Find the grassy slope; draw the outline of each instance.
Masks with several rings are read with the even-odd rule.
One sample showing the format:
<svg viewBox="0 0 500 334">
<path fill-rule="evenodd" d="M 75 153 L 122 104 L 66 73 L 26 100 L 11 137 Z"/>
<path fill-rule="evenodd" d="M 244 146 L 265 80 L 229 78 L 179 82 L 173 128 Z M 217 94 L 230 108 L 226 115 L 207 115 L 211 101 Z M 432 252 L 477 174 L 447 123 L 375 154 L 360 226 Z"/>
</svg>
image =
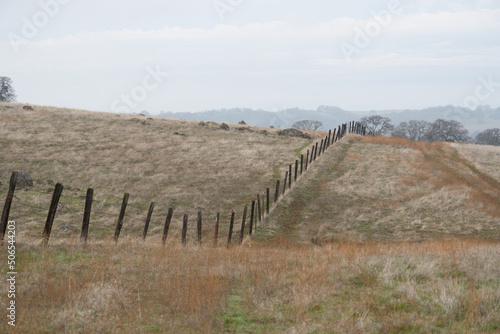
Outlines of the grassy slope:
<svg viewBox="0 0 500 334">
<path fill-rule="evenodd" d="M 0 198 L 4 198 L 10 170 L 25 169 L 40 183 L 28 191 L 18 191 L 11 215 L 19 222 L 17 297 L 18 332 L 67 333 L 162 333 L 166 332 L 199 333 L 401 333 L 494 333 L 500 329 L 500 252 L 495 188 L 500 168 L 491 160 L 489 151 L 483 154 L 476 148 L 460 147 L 459 152 L 474 162 L 464 160 L 445 145 L 415 147 L 406 142 L 378 139 L 366 143 L 360 138 L 345 139 L 327 152 L 308 172 L 273 213 L 269 225 L 260 229 L 257 239 L 247 239 L 242 247 L 180 246 L 178 241 L 162 247 L 152 238 L 144 244 L 133 238 L 117 245 L 109 241 L 92 242 L 85 250 L 73 239 L 65 243 L 52 242 L 46 250 L 39 247 L 39 235 L 50 199 L 46 180 L 66 181 L 65 204 L 54 225 L 79 224 L 81 217 L 72 214 L 74 208 L 82 206 L 85 187 L 95 186 L 97 199 L 94 220 L 109 233 L 114 225 L 123 191 L 131 191 L 131 213 L 124 228 L 138 236 L 149 200 L 156 200 L 160 207 L 155 226 L 158 231 L 165 207 L 174 197 L 179 209 L 190 211 L 205 200 L 225 210 L 248 201 L 248 196 L 271 184 L 277 170 L 283 176 L 286 165 L 307 142 L 252 132 L 223 132 L 188 122 L 158 119 L 148 120 L 150 126 L 134 122 L 131 117 L 38 107 L 32 112 L 0 105 L 1 157 L 1 179 Z M 201 186 L 202 174 L 217 171 L 211 183 Z M 1 279 L 0 291 L 7 291 L 6 280 Z M 6 309 L 6 298 L 0 298 L 0 309 Z M 0 332 L 12 331 L 1 321 Z M 446 164 L 436 160 L 436 155 L 446 156 Z M 338 239 L 365 240 L 362 244 Z M 434 241 L 404 242 L 400 239 Z M 442 236 L 461 239 L 442 240 Z M 90 229 L 98 234 L 98 225 Z M 3 246 L 0 256 L 6 258 Z"/>
<path fill-rule="evenodd" d="M 123 194 L 129 191 L 130 197 L 122 234 L 140 236 L 150 202 L 155 200 L 156 206 L 151 225 L 151 233 L 160 233 L 169 204 L 174 204 L 173 234 L 179 230 L 184 212 L 196 218 L 197 208 L 201 208 L 206 220 L 213 228 L 216 212 L 220 211 L 224 222 L 230 215 L 230 210 L 234 208 L 238 218 L 245 204 L 271 184 L 275 174 L 283 174 L 286 167 L 310 140 L 277 136 L 274 129 L 251 127 L 250 131 L 239 131 L 242 126 L 230 125 L 230 131 L 219 130 L 219 124 L 209 122 L 207 126 L 200 126 L 198 122 L 192 122 L 154 117 L 132 116 L 43 107 L 37 107 L 32 111 L 22 109 L 22 105 L 2 103 L 0 107 L 0 183 L 0 198 L 5 198 L 11 171 L 18 170 L 29 173 L 35 181 L 35 186 L 27 190 L 17 190 L 10 217 L 22 223 L 20 232 L 33 236 L 41 234 L 50 202 L 54 182 L 60 182 L 65 186 L 54 226 L 54 237 L 64 234 L 58 228 L 65 225 L 77 230 L 81 224 L 86 188 L 94 187 L 94 202 L 90 230 L 91 238 L 111 237 L 118 217 Z"/>
<path fill-rule="evenodd" d="M 314 173 L 308 174 L 304 180 L 273 214 L 270 218 L 269 236 L 288 234 L 293 239 L 308 243 L 338 240 L 369 241 L 386 241 L 401 240 L 418 241 L 451 237 L 500 239 L 500 161 L 499 148 L 495 151 L 497 155 L 492 155 L 490 147 L 470 146 L 458 146 L 458 150 L 447 144 L 414 143 L 396 138 L 362 138 L 354 136 L 345 139 L 318 164 Z M 477 161 L 468 161 L 459 152 L 468 152 L 473 149 Z"/>
</svg>

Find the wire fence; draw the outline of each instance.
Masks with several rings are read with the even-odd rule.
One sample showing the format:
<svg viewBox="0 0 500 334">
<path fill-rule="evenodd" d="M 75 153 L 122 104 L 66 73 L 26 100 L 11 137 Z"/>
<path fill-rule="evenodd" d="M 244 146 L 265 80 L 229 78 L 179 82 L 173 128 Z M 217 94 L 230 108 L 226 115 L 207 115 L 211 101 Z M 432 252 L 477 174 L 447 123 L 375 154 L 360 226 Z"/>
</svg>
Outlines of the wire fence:
<svg viewBox="0 0 500 334">
<path fill-rule="evenodd" d="M 231 211 L 229 226 L 221 227 L 221 215 L 219 211 L 215 217 L 204 217 L 200 208 L 195 218 L 196 224 L 190 223 L 190 218 L 188 214 L 184 213 L 180 215 L 174 211 L 173 206 L 169 206 L 162 229 L 161 241 L 164 246 L 175 228 L 180 229 L 181 244 L 186 245 L 188 241 L 188 233 L 195 242 L 201 244 L 204 240 L 210 242 L 217 246 L 222 235 L 227 228 L 227 246 L 242 243 L 245 235 L 253 236 L 264 223 L 274 207 L 280 203 L 292 189 L 292 187 L 331 146 L 349 133 L 354 133 L 360 135 L 367 135 L 366 126 L 358 122 L 350 122 L 341 125 L 313 144 L 306 154 L 301 154 L 300 158 L 290 163 L 283 179 L 277 179 L 274 184 L 254 196 L 251 203 L 245 204 L 240 224 L 236 219 L 235 210 Z M 80 232 L 81 242 L 86 245 L 88 240 L 92 209 L 95 200 L 93 188 L 89 188 L 85 196 L 78 195 L 72 196 L 71 203 L 82 203 L 81 205 L 73 204 L 67 205 L 60 202 L 61 197 L 64 187 L 61 183 L 56 183 L 54 189 L 42 235 L 42 245 L 47 246 L 49 242 L 55 217 L 58 211 L 70 212 L 82 217 L 82 226 Z M 0 241 L 3 241 L 8 223 L 12 202 L 15 197 L 15 193 L 19 172 L 14 170 L 11 176 L 7 195 L 0 222 Z M 143 216 L 138 214 L 131 216 L 127 216 L 127 221 L 134 221 L 143 225 L 141 236 L 145 241 L 148 234 L 155 203 L 151 201 L 147 214 Z M 118 243 L 127 209 L 131 207 L 129 203 L 130 193 L 125 193 L 123 197 L 119 215 L 114 232 L 114 241 Z M 23 200 L 21 205 L 41 213 L 47 207 L 39 203 L 33 203 Z M 207 233 L 207 228 L 203 229 L 203 224 L 207 225 L 207 221 L 214 223 Z"/>
</svg>

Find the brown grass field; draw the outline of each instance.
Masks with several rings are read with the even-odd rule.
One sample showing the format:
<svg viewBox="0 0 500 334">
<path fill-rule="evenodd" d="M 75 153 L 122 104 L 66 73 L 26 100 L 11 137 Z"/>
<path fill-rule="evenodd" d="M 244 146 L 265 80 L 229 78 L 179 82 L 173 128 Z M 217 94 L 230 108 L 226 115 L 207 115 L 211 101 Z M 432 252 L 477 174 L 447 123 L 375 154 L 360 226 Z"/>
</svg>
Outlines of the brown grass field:
<svg viewBox="0 0 500 334">
<path fill-rule="evenodd" d="M 237 222 L 244 205 L 284 175 L 286 168 L 313 143 L 309 140 L 278 136 L 273 129 L 252 127 L 238 131 L 239 125 L 230 125 L 230 131 L 219 130 L 215 122 L 201 127 L 198 122 L 108 114 L 35 106 L 33 111 L 23 110 L 21 104 L 0 104 L 0 200 L 3 206 L 11 170 L 27 171 L 35 181 L 33 188 L 17 190 L 10 215 L 17 225 L 16 328 L 10 327 L 2 314 L 0 333 L 497 333 L 500 329 L 500 149 L 473 145 L 414 143 L 396 138 L 348 136 L 328 150 L 292 188 L 250 240 L 247 236 L 242 245 L 226 248 L 223 241 L 215 248 L 210 237 L 199 247 L 192 240 L 183 248 L 178 240 L 181 212 L 194 218 L 200 206 L 207 222 L 204 234 L 212 233 L 214 213 L 221 211 L 225 233 L 231 208 L 237 210 Z M 48 248 L 41 247 L 40 240 L 53 188 L 51 180 L 65 185 Z M 81 223 L 86 187 L 94 187 L 96 199 L 91 220 L 89 245 L 85 248 L 79 243 L 77 231 Z M 124 191 L 131 194 L 120 242 L 116 245 L 111 239 Z M 159 234 L 168 206 L 174 205 L 174 236 L 162 247 Z M 144 242 L 139 238 L 150 201 L 157 203 L 149 238 Z M 0 310 L 7 310 L 7 281 L 0 279 Z M 0 249 L 3 276 L 8 275 L 6 245 Z M 194 229 L 187 233 L 194 239 Z"/>
</svg>

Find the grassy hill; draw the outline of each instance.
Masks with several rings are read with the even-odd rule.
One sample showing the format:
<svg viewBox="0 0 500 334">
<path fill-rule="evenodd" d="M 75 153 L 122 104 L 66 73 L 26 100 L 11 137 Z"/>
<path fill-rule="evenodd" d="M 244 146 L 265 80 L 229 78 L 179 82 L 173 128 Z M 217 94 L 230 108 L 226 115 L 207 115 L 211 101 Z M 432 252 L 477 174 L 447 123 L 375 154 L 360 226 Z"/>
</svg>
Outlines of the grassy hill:
<svg viewBox="0 0 500 334">
<path fill-rule="evenodd" d="M 484 146 L 418 142 L 412 142 L 397 138 L 348 136 L 315 166 L 315 172 L 307 175 L 294 191 L 275 211 L 269 221 L 268 235 L 282 238 L 284 234 L 303 243 L 317 243 L 341 240 L 360 241 L 419 241 L 446 238 L 484 238 L 500 240 L 500 149 Z"/>
<path fill-rule="evenodd" d="M 24 110 L 20 104 L 0 104 L 0 199 L 3 203 L 11 170 L 27 171 L 35 180 L 34 186 L 25 190 L 17 189 L 11 212 L 17 226 L 16 279 L 16 329 L 0 321 L 0 332 L 75 333 L 376 333 L 496 333 L 500 328 L 500 276 L 499 211 L 500 149 L 463 145 L 416 143 L 391 138 L 366 138 L 350 134 L 330 148 L 299 180 L 274 209 L 255 237 L 245 239 L 242 246 L 216 247 L 206 241 L 201 247 L 192 242 L 182 248 L 177 237 L 163 248 L 158 237 L 169 204 L 175 205 L 174 231 L 178 233 L 183 212 L 193 217 L 201 206 L 211 232 L 216 211 L 222 211 L 225 226 L 233 207 L 241 215 L 243 205 L 283 176 L 289 164 L 312 144 L 311 140 L 278 136 L 275 129 L 230 125 L 230 131 L 219 130 L 218 124 L 100 113 L 35 106 L 33 110 Z M 83 247 L 76 236 L 60 226 L 80 227 L 86 187 L 95 187 L 95 198 L 88 247 Z M 40 239 L 55 181 L 65 184 L 49 247 L 40 247 Z M 116 245 L 111 239 L 124 191 L 131 194 L 123 231 L 126 238 Z M 144 243 L 139 240 L 150 200 L 157 203 L 150 237 Z M 9 300 L 0 297 L 0 309 L 5 310 Z M 0 249 L 3 264 L 7 256 L 5 243 Z M 0 291 L 8 291 L 6 278 L 1 280 Z"/>
<path fill-rule="evenodd" d="M 94 238 L 111 237 L 117 221 L 123 194 L 131 193 L 123 229 L 124 236 L 141 234 L 150 202 L 155 201 L 156 207 L 151 224 L 151 234 L 160 232 L 170 204 L 175 209 L 171 232 L 179 232 L 184 212 L 195 218 L 199 207 L 212 226 L 218 211 L 226 221 L 232 209 L 236 210 L 238 220 L 245 205 L 272 184 L 312 141 L 307 139 L 278 136 L 276 129 L 231 125 L 229 131 L 220 130 L 218 123 L 203 123 L 153 117 L 133 116 L 35 106 L 33 110 L 23 110 L 23 105 L 2 103 L 0 107 L 0 165 L 0 198 L 5 198 L 11 171 L 18 170 L 30 174 L 34 180 L 34 187 L 17 191 L 10 218 L 22 221 L 21 235 L 39 236 L 43 229 L 55 182 L 60 182 L 65 186 L 54 226 L 54 237 L 64 236 L 65 232 L 78 229 L 81 225 L 87 187 L 94 187 L 94 201 L 89 235 Z"/>
</svg>

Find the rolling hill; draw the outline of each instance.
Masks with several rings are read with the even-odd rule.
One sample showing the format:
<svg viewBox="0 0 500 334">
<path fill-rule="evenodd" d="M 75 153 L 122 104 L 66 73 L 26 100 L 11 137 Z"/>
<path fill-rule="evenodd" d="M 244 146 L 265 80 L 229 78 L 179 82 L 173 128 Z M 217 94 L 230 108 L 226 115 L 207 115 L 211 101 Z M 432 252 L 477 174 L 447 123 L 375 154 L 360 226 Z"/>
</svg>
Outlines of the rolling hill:
<svg viewBox="0 0 500 334">
<path fill-rule="evenodd" d="M 243 206 L 284 176 L 290 165 L 324 134 L 313 134 L 314 140 L 279 135 L 275 129 L 230 124 L 228 132 L 220 129 L 220 124 L 194 122 L 153 117 L 109 114 L 38 106 L 25 110 L 21 104 L 0 104 L 0 200 L 5 198 L 11 171 L 20 170 L 33 176 L 34 186 L 16 190 L 10 218 L 16 221 L 16 331 L 48 333 L 381 333 L 496 333 L 500 328 L 500 212 L 499 208 L 500 148 L 438 143 L 413 143 L 402 139 L 348 135 L 328 149 L 293 185 L 254 235 L 228 247 L 223 241 L 216 248 L 209 238 L 198 246 L 193 227 L 188 232 L 190 241 L 183 247 L 179 241 L 182 213 L 194 218 L 200 207 L 203 211 L 205 233 L 213 233 L 215 213 L 221 211 L 221 235 L 226 238 L 229 213 L 234 208 L 239 223 Z M 40 239 L 55 182 L 63 183 L 64 189 L 54 224 L 53 235 L 48 247 L 42 247 Z M 94 187 L 95 201 L 92 213 L 89 243 L 84 247 L 78 239 L 87 187 Z M 124 192 L 131 193 L 119 244 L 111 240 Z M 168 206 L 174 205 L 173 238 L 163 247 L 159 237 Z M 139 240 L 150 201 L 157 202 L 148 239 Z M 11 333 L 13 328 L 1 321 L 0 332 Z M 7 279 L 1 279 L 0 291 L 9 290 Z M 0 309 L 6 310 L 8 299 L 0 298 Z M 0 257 L 7 258 L 6 243 L 2 244 Z"/>
</svg>

